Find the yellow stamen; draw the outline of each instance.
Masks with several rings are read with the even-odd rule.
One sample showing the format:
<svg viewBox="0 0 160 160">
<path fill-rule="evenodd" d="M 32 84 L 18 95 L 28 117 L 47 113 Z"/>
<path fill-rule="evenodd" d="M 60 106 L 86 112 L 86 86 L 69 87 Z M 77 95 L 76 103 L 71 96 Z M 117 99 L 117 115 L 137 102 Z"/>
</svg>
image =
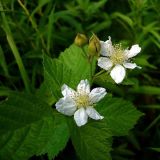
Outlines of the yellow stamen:
<svg viewBox="0 0 160 160">
<path fill-rule="evenodd" d="M 114 45 L 114 50 L 110 58 L 113 64 L 122 64 L 126 59 L 126 57 L 124 53 L 124 49 L 122 48 L 121 44 L 118 44 Z"/>
<path fill-rule="evenodd" d="M 89 106 L 90 105 L 89 96 L 89 95 L 83 93 L 82 95 L 81 93 L 79 94 L 75 97 L 75 101 L 77 105 L 78 108 L 85 107 Z"/>
</svg>

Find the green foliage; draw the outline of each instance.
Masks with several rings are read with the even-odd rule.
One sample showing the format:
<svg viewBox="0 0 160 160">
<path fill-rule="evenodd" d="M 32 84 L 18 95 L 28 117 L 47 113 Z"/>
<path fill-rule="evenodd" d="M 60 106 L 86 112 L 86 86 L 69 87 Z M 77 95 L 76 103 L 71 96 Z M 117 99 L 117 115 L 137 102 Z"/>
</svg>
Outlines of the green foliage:
<svg viewBox="0 0 160 160">
<path fill-rule="evenodd" d="M 160 148 L 150 148 L 153 150 L 157 152 L 160 152 Z"/>
<path fill-rule="evenodd" d="M 70 121 L 70 125 L 71 139 L 73 144 L 75 148 L 77 153 L 81 160 L 95 160 L 99 159 L 104 160 L 109 160 L 111 159 L 110 155 L 112 139 L 112 135 L 106 123 L 103 121 L 98 122 L 91 120 L 88 124 L 84 126 L 79 128 L 73 124 L 76 122 Z"/>
<path fill-rule="evenodd" d="M 61 96 L 61 86 L 64 84 L 66 84 L 73 88 L 75 88 L 80 81 L 80 80 L 85 79 L 89 79 L 87 80 L 91 81 L 92 74 L 93 72 L 92 67 L 95 68 L 95 63 L 91 64 L 87 59 L 87 56 L 85 52 L 80 48 L 74 45 L 71 45 L 70 48 L 66 49 L 60 56 L 59 59 L 52 59 L 48 57 L 45 54 L 44 59 L 44 69 L 45 79 L 46 83 L 48 83 L 50 89 L 54 97 L 58 100 Z"/>
<path fill-rule="evenodd" d="M 57 0 L 53 1 L 49 0 L 27 1 L 17 0 L 1 0 L 0 5 L 0 84 L 0 101 L 9 96 L 8 100 L 0 105 L 0 159 L 24 159 L 35 155 L 48 154 L 49 159 L 56 156 L 64 147 L 67 141 L 69 135 L 67 126 L 64 117 L 51 109 L 51 107 L 61 96 L 60 86 L 65 83 L 74 89 L 81 79 L 89 79 L 93 87 L 98 86 L 105 87 L 108 93 L 121 98 L 109 98 L 106 96 L 105 100 L 98 104 L 97 107 L 100 113 L 105 116 L 104 120 L 97 122 L 90 120 L 86 126 L 78 128 L 74 125 L 73 127 L 72 141 L 79 157 L 82 159 L 104 156 L 96 152 L 101 151 L 95 147 L 101 144 L 106 150 L 100 148 L 103 153 L 108 155 L 111 147 L 110 135 L 126 135 L 133 126 L 141 114 L 135 108 L 142 110 L 145 114 L 142 121 L 126 136 L 120 138 L 114 137 L 112 160 L 118 160 L 139 159 L 143 160 L 158 159 L 160 155 L 154 151 L 159 151 L 160 138 L 159 129 L 159 101 L 160 97 L 159 68 L 160 60 L 159 55 L 160 43 L 160 14 L 159 10 L 160 6 L 159 0 L 129 0 L 125 1 L 121 0 L 114 1 L 110 0 L 84 0 L 67 1 Z M 138 44 L 143 48 L 140 54 L 134 61 L 143 68 L 140 70 L 129 71 L 125 81 L 120 85 L 115 85 L 110 77 L 106 73 L 96 76 L 94 74 L 96 65 L 94 61 L 90 66 L 82 49 L 73 45 L 60 54 L 68 46 L 73 43 L 75 35 L 79 32 L 90 36 L 93 31 L 101 40 L 107 40 L 108 36 L 112 37 L 113 42 L 120 42 L 126 46 L 130 46 L 134 44 Z M 14 91 L 24 91 L 25 87 L 30 92 L 36 95 L 14 94 Z M 57 159 L 73 159 L 61 152 Z M 81 138 L 82 144 L 77 137 L 74 137 L 76 134 L 85 138 L 92 148 Z M 91 130 L 101 136 L 92 138 L 89 135 Z M 91 153 L 91 149 L 95 150 L 90 157 L 86 152 Z M 45 77 L 43 74 L 43 61 L 45 69 Z M 52 59 L 48 57 L 59 57 L 58 59 Z M 96 146 L 92 141 L 96 138 Z M 133 102 L 136 107 L 134 107 L 129 101 Z M 41 155 L 38 159 L 45 159 Z M 88 51 L 84 48 L 84 52 Z M 105 134 L 107 139 L 105 141 Z M 126 99 L 127 101 L 121 100 Z"/>
<path fill-rule="evenodd" d="M 87 60 L 88 58 L 87 52 L 81 48 L 76 46 L 77 45 L 71 45 L 70 48 L 66 49 L 63 53 L 61 53 L 59 58 L 63 63 L 64 64 L 69 68 L 73 70 L 74 74 L 76 74 L 77 79 L 82 79 L 87 78 L 90 82 L 91 80 L 91 70 L 90 65 L 91 67 L 89 60 Z M 79 80 L 78 81 L 79 83 Z"/>
<path fill-rule="evenodd" d="M 112 135 L 117 136 L 127 135 L 129 130 L 133 128 L 137 121 L 143 114 L 137 110 L 136 109 L 131 103 L 119 98 L 113 98 L 105 97 L 98 105 L 97 103 L 97 108 L 98 108 L 100 113 L 106 118 L 103 119 L 107 122 L 106 123 L 110 129 L 112 133 Z"/>
<path fill-rule="evenodd" d="M 49 106 L 44 102 L 40 99 L 35 96 L 25 94 L 15 93 L 10 95 L 8 99 L 0 104 L 0 124 L 1 128 L 0 133 L 0 159 L 8 160 L 9 159 L 27 159 L 35 154 L 38 155 L 46 153 L 48 154 L 49 159 L 51 159 L 57 155 L 59 151 L 63 149 L 68 139 L 69 133 L 67 125 L 65 121 L 64 117 L 52 111 L 50 106 Z"/>
<path fill-rule="evenodd" d="M 53 124 L 49 124 L 52 129 L 51 134 L 52 135 L 48 136 L 49 141 L 47 143 L 44 147 L 39 154 L 43 154 L 47 153 L 49 160 L 51 160 L 56 156 L 57 156 L 59 152 L 63 150 L 68 140 L 69 136 L 69 130 L 67 125 L 66 120 L 63 115 L 61 115 L 58 113 L 54 111 L 53 113 L 54 122 Z"/>
<path fill-rule="evenodd" d="M 56 101 L 55 97 L 51 95 L 53 94 L 52 93 L 48 88 L 48 84 L 45 82 L 43 82 L 40 87 L 37 91 L 36 93 L 37 97 L 39 97 L 49 104 L 50 105 L 54 104 Z"/>
<path fill-rule="evenodd" d="M 101 122 L 96 122 L 91 120 L 86 126 L 78 128 L 73 122 L 69 124 L 71 133 L 71 138 L 74 146 L 80 158 L 84 160 L 97 159 L 110 159 L 111 141 L 111 137 L 116 135 L 117 136 L 126 135 L 136 122 L 142 114 L 134 108 L 132 104 L 124 101 L 120 99 L 114 99 L 106 97 L 106 99 L 101 103 L 97 105 L 101 113 L 106 118 Z M 61 97 L 61 86 L 65 83 L 71 87 L 75 88 L 81 79 L 91 78 L 91 70 L 93 74 L 92 68 L 95 63 L 93 62 L 92 66 L 87 60 L 87 56 L 85 50 L 84 51 L 80 48 L 72 44 L 70 47 L 60 54 L 59 59 L 52 59 L 44 55 L 45 82 L 45 84 L 48 84 L 48 87 L 53 95 L 57 100 Z"/>
<path fill-rule="evenodd" d="M 160 88 L 159 88 L 152 86 L 140 86 L 138 87 L 137 87 L 130 89 L 130 92 L 138 93 L 142 93 L 143 94 L 148 93 L 150 95 L 160 95 Z"/>
<path fill-rule="evenodd" d="M 3 70 L 6 77 L 9 77 L 9 74 L 7 64 L 5 58 L 4 53 L 1 46 L 0 47 L 0 60 L 1 58 L 0 64 Z"/>
<path fill-rule="evenodd" d="M 58 100 L 59 97 L 61 97 L 61 87 L 64 83 L 69 84 L 70 80 L 71 70 L 70 70 L 64 66 L 62 62 L 58 60 L 55 59 L 53 60 L 48 57 L 45 56 L 44 59 L 44 67 L 45 71 L 44 76 L 45 76 L 45 80 L 48 85 L 47 87 L 48 87 L 54 97 Z"/>
</svg>

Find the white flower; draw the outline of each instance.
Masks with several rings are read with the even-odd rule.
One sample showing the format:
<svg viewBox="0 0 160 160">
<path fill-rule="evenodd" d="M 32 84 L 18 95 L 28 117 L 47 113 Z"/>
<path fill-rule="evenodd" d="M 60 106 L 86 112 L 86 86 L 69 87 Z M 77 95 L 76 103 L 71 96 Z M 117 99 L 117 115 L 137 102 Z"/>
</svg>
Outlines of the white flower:
<svg viewBox="0 0 160 160">
<path fill-rule="evenodd" d="M 101 45 L 101 50 L 100 52 L 102 56 L 105 56 L 98 59 L 98 66 L 106 70 L 111 70 L 110 75 L 115 82 L 117 83 L 121 83 L 123 80 L 126 74 L 126 72 L 125 68 L 132 69 L 137 68 L 135 67 L 141 68 L 134 63 L 131 63 L 129 59 L 137 55 L 141 50 L 141 49 L 138 44 L 132 46 L 130 50 L 122 48 L 121 44 L 112 45 L 111 38 L 110 36 L 108 41 L 100 41 Z"/>
<path fill-rule="evenodd" d="M 88 80 L 81 80 L 77 87 L 77 91 L 74 90 L 69 87 L 65 84 L 62 86 L 61 91 L 62 89 L 62 94 L 64 97 L 59 100 L 55 105 L 57 110 L 65 115 L 71 116 L 74 115 L 74 119 L 77 125 L 80 126 L 85 125 L 87 122 L 89 117 L 93 119 L 98 120 L 103 119 L 103 115 L 102 117 L 94 108 L 94 104 L 101 100 L 106 94 L 107 94 L 105 89 L 100 87 L 98 88 L 96 88 L 91 91 L 90 90 L 90 86 Z"/>
</svg>

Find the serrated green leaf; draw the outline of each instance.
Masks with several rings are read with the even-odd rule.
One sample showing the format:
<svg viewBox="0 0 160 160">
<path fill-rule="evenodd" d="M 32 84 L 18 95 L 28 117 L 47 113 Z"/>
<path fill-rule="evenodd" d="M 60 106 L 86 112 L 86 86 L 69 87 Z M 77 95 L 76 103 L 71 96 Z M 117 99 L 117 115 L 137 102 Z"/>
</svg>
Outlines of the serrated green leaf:
<svg viewBox="0 0 160 160">
<path fill-rule="evenodd" d="M 85 79 L 89 79 L 87 80 L 91 81 L 91 72 L 94 72 L 93 70 L 95 70 L 95 62 L 94 60 L 91 68 L 91 64 L 88 59 L 87 55 L 87 51 L 85 48 L 84 50 L 81 48 L 73 44 L 63 52 L 61 53 L 59 58 L 63 63 L 66 66 L 71 69 L 75 77 L 73 77 L 77 82 L 77 84 L 80 80 Z M 92 67 L 94 69 L 91 71 Z"/>
<path fill-rule="evenodd" d="M 112 140 L 110 131 L 105 122 L 103 121 L 96 121 L 92 120 L 86 125 L 82 127 L 77 127 L 75 124 L 75 122 L 70 122 L 71 138 L 73 144 L 78 156 L 79 156 L 81 160 L 109 160 L 111 159 L 110 155 L 111 147 Z"/>
<path fill-rule="evenodd" d="M 91 75 L 94 71 L 95 67 L 95 61 L 93 62 L 92 67 L 84 53 L 82 49 L 74 45 L 72 45 L 62 53 L 61 54 L 59 58 L 60 59 L 52 59 L 44 55 L 44 72 L 45 80 L 54 97 L 58 100 L 61 96 L 61 87 L 63 84 L 67 84 L 69 86 L 73 88 L 75 88 L 80 81 L 80 80 L 85 79 L 89 79 L 87 80 L 91 81 Z"/>
<path fill-rule="evenodd" d="M 52 135 L 48 138 L 50 138 L 48 142 L 44 147 L 40 154 L 44 154 L 47 153 L 49 160 L 52 160 L 59 152 L 60 151 L 64 148 L 69 138 L 69 130 L 65 119 L 63 115 L 59 113 L 55 112 L 54 115 L 54 124 L 52 124 L 53 129 L 52 131 Z"/>
<path fill-rule="evenodd" d="M 117 98 L 105 97 L 96 107 L 98 111 L 104 116 L 104 119 L 111 130 L 113 135 L 116 136 L 120 136 L 128 134 L 128 131 L 133 128 L 137 121 L 143 114 L 139 111 L 128 101 L 122 100 L 124 99 Z"/>
<path fill-rule="evenodd" d="M 41 85 L 39 89 L 37 90 L 36 94 L 39 98 L 40 97 L 51 106 L 52 105 L 56 102 L 56 101 L 55 97 L 52 96 L 51 89 L 50 91 L 48 85 L 46 81 L 44 81 Z"/>
<path fill-rule="evenodd" d="M 15 93 L 11 95 L 7 100 L 0 104 L 0 124 L 1 128 L 0 133 L 0 159 L 7 160 L 16 160 L 21 159 L 25 160 L 34 155 L 38 155 L 42 154 L 47 153 L 50 159 L 58 154 L 61 149 L 63 149 L 68 139 L 69 133 L 67 125 L 65 121 L 64 117 L 59 114 L 52 111 L 51 107 L 41 100 L 35 96 L 26 94 Z"/>
<path fill-rule="evenodd" d="M 69 84 L 70 84 L 71 79 L 72 75 L 71 70 L 66 67 L 62 62 L 56 59 L 52 59 L 46 56 L 44 56 L 44 72 L 45 80 L 48 85 L 48 87 L 54 97 L 58 100 L 59 97 L 61 97 L 61 87 L 64 83 Z"/>
</svg>

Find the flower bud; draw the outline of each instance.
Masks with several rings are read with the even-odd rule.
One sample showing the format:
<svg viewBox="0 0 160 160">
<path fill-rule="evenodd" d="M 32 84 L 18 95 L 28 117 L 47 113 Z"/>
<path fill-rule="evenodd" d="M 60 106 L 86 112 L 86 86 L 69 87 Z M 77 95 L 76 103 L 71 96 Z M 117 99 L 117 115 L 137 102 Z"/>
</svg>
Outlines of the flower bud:
<svg viewBox="0 0 160 160">
<path fill-rule="evenodd" d="M 93 34 L 89 41 L 88 52 L 89 56 L 93 57 L 94 56 L 99 56 L 100 51 L 101 47 L 99 39 L 95 34 Z"/>
<path fill-rule="evenodd" d="M 80 47 L 86 44 L 87 44 L 88 40 L 86 36 L 86 35 L 78 33 L 74 41 L 75 44 Z"/>
</svg>

